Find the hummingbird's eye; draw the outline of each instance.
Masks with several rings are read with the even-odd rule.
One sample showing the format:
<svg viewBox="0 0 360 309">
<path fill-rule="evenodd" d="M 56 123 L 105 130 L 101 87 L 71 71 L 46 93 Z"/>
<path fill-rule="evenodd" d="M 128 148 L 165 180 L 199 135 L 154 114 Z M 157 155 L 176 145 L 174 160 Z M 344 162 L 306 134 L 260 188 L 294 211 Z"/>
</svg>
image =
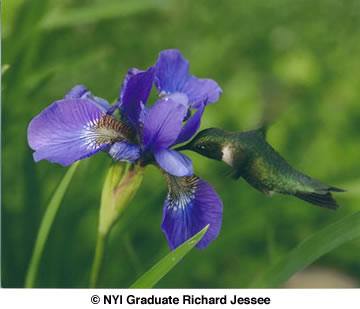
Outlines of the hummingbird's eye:
<svg viewBox="0 0 360 309">
<path fill-rule="evenodd" d="M 206 150 L 206 146 L 204 145 L 200 145 L 198 146 L 200 150 Z"/>
</svg>

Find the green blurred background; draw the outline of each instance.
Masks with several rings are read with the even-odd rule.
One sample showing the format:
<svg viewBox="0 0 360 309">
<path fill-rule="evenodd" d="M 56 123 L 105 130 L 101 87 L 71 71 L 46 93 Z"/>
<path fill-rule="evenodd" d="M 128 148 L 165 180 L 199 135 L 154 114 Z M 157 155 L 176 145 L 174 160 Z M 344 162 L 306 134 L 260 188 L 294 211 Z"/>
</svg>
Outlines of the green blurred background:
<svg viewBox="0 0 360 309">
<path fill-rule="evenodd" d="M 7 287 L 22 287 L 37 230 L 49 198 L 65 172 L 65 168 L 46 162 L 34 163 L 26 138 L 27 125 L 31 119 L 51 102 L 62 97 L 73 85 L 83 83 L 94 93 L 111 101 L 117 97 L 122 78 L 129 67 L 144 68 L 154 63 L 159 50 L 178 47 L 190 61 L 192 74 L 212 78 L 219 82 L 224 92 L 219 102 L 207 108 L 201 127 L 217 126 L 231 130 L 244 130 L 256 127 L 265 116 L 276 120 L 269 133 L 269 141 L 296 167 L 330 184 L 345 188 L 349 192 L 335 196 L 342 207 L 336 213 L 315 207 L 293 198 L 284 196 L 266 197 L 242 181 L 234 182 L 225 176 L 227 169 L 220 163 L 191 154 L 197 174 L 212 183 L 224 201 L 223 228 L 218 239 L 204 251 L 192 251 L 158 286 L 171 288 L 246 287 L 272 263 L 295 247 L 303 239 L 327 225 L 359 209 L 360 195 L 360 59 L 360 2 L 331 0 L 309 1 L 276 0 L 266 1 L 182 1 L 62 0 L 4 0 L 2 4 L 3 43 L 2 128 L 2 286 Z M 46 246 L 37 283 L 37 287 L 86 287 L 94 251 L 100 193 L 106 170 L 111 160 L 105 153 L 82 162 L 65 197 Z M 156 168 L 148 167 L 143 185 L 120 222 L 112 232 L 100 283 L 100 287 L 126 287 L 169 251 L 160 228 L 163 201 L 167 191 L 164 180 Z M 355 287 L 360 281 L 360 241 L 356 240 L 340 247 L 317 261 L 313 269 L 329 270 L 351 278 Z"/>
</svg>

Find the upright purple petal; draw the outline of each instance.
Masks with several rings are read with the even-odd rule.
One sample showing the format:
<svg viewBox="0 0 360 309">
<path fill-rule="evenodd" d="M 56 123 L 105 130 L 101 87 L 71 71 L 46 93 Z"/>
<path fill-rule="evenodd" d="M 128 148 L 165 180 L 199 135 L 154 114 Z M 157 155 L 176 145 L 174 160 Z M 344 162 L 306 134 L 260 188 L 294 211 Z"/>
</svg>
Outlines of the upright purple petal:
<svg viewBox="0 0 360 309">
<path fill-rule="evenodd" d="M 197 111 L 189 118 L 181 130 L 181 131 L 175 143 L 175 144 L 179 144 L 184 142 L 188 140 L 196 133 L 199 128 L 201 123 L 201 119 L 205 108 L 205 104 L 201 104 L 201 105 Z"/>
<path fill-rule="evenodd" d="M 163 149 L 155 152 L 154 155 L 156 161 L 163 170 L 172 175 L 177 176 L 189 176 L 193 175 L 193 168 L 191 159 L 177 151 L 168 149 Z"/>
<path fill-rule="evenodd" d="M 110 147 L 109 152 L 110 155 L 114 160 L 119 161 L 126 161 L 133 162 L 137 161 L 140 157 L 141 153 L 140 147 L 138 145 L 127 142 L 116 142 Z"/>
<path fill-rule="evenodd" d="M 217 101 L 222 92 L 221 88 L 219 86 L 214 80 L 197 78 L 189 73 L 189 63 L 182 55 L 179 50 L 171 49 L 160 52 L 155 68 L 156 69 L 155 76 L 155 84 L 158 90 L 161 95 L 167 95 L 178 92 L 186 94 L 188 97 L 189 102 L 192 108 L 199 108 L 203 102 L 212 103 Z"/>
<path fill-rule="evenodd" d="M 58 163 L 64 166 L 70 165 L 75 161 L 88 157 L 97 152 L 104 149 L 114 142 L 130 138 L 132 133 L 127 126 L 108 115 L 100 108 L 91 101 L 87 99 L 64 99 L 53 103 L 38 115 L 31 120 L 28 129 L 28 142 L 31 148 L 35 151 L 34 156 L 35 161 L 46 159 L 51 162 Z"/>
<path fill-rule="evenodd" d="M 169 94 L 177 92 L 181 92 L 181 90 L 185 84 L 189 77 L 189 63 L 182 55 L 179 50 L 174 49 L 165 50 L 160 52 L 155 68 L 156 68 L 155 79 L 155 84 L 159 92 L 162 93 Z"/>
<path fill-rule="evenodd" d="M 144 117 L 144 126 L 143 130 L 142 143 L 146 149 L 155 150 L 163 149 L 167 148 L 175 142 L 182 128 L 182 122 L 187 112 L 187 109 L 182 102 L 175 101 L 170 98 L 164 98 L 157 101 L 146 113 Z"/>
<path fill-rule="evenodd" d="M 98 97 L 94 96 L 84 85 L 76 85 L 66 94 L 64 98 L 67 99 L 80 99 L 80 98 L 89 100 L 99 107 L 102 110 L 106 112 L 111 108 L 110 104 L 105 99 Z"/>
<path fill-rule="evenodd" d="M 134 125 L 137 126 L 142 108 L 142 104 L 145 104 L 151 91 L 152 86 L 154 77 L 154 68 L 150 67 L 147 71 L 143 71 L 136 69 L 130 69 L 123 83 L 120 95 L 120 102 L 119 106 L 122 113 L 126 118 L 129 121 Z"/>
<path fill-rule="evenodd" d="M 163 214 L 162 229 L 166 236 L 168 242 L 171 249 L 174 249 L 203 229 L 205 226 L 209 225 L 209 228 L 204 236 L 197 245 L 198 248 L 205 248 L 212 241 L 217 238 L 221 228 L 223 204 L 220 198 L 212 187 L 205 181 L 196 176 L 186 177 L 174 177 L 167 174 L 167 179 L 169 190 L 167 197 L 164 204 Z"/>
</svg>

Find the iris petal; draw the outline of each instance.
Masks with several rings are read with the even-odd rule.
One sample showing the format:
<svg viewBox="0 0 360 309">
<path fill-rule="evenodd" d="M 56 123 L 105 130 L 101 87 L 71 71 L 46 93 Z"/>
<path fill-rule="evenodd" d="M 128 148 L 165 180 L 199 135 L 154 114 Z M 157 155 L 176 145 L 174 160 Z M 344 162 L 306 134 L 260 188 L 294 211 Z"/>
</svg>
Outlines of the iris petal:
<svg viewBox="0 0 360 309">
<path fill-rule="evenodd" d="M 169 93 L 179 92 L 185 84 L 189 77 L 189 63 L 182 55 L 179 50 L 174 49 L 164 50 L 165 51 L 160 52 L 155 68 L 156 68 L 155 79 L 155 84 L 157 88 L 160 93 L 171 94 Z"/>
<path fill-rule="evenodd" d="M 191 176 L 193 173 L 193 168 L 191 159 L 184 155 L 174 150 L 164 149 L 155 152 L 154 155 L 156 161 L 163 170 L 172 175 L 177 176 Z"/>
<path fill-rule="evenodd" d="M 204 248 L 217 237 L 221 229 L 223 204 L 220 198 L 212 187 L 205 181 L 196 176 L 186 177 L 174 177 L 167 174 L 167 179 L 169 190 L 167 197 L 164 204 L 163 214 L 162 229 L 166 236 L 168 242 L 171 249 L 174 249 L 203 229 L 205 226 L 209 225 L 209 229 L 201 240 L 197 245 L 198 248 Z"/>
<path fill-rule="evenodd" d="M 126 142 L 116 142 L 110 147 L 109 152 L 110 156 L 115 160 L 120 161 L 125 161 L 134 162 L 139 159 L 141 154 L 140 152 L 140 148 L 138 145 Z"/>
<path fill-rule="evenodd" d="M 187 109 L 182 102 L 175 101 L 170 98 L 164 98 L 157 101 L 151 108 L 147 110 L 144 116 L 144 125 L 142 139 L 144 147 L 153 151 L 167 148 L 175 142 L 181 130 L 183 120 L 186 115 Z"/>
<path fill-rule="evenodd" d="M 83 96 L 87 94 L 89 91 L 86 87 L 86 86 L 80 84 L 75 86 L 65 95 L 65 97 L 63 98 L 69 99 L 73 98 L 74 99 L 79 98 L 83 98 Z"/>
<path fill-rule="evenodd" d="M 146 102 L 150 93 L 152 87 L 154 76 L 154 68 L 150 67 L 148 70 L 144 71 L 139 70 L 134 68 L 129 70 L 127 75 L 124 80 L 120 95 L 120 100 L 119 107 L 122 113 L 126 118 L 129 122 L 136 126 L 138 123 L 141 112 L 143 106 Z"/>
<path fill-rule="evenodd" d="M 187 95 L 192 108 L 198 108 L 206 101 L 209 103 L 213 103 L 217 101 L 222 92 L 221 88 L 219 86 L 214 80 L 208 79 L 201 79 L 191 75 L 189 72 L 189 63 L 182 55 L 179 50 L 171 49 L 160 52 L 155 68 L 155 84 L 160 94 L 168 95 L 177 92 L 183 93 Z"/>
<path fill-rule="evenodd" d="M 181 130 L 181 131 L 175 143 L 175 144 L 179 144 L 184 142 L 188 140 L 196 133 L 199 128 L 201 123 L 201 119 L 205 108 L 205 104 L 201 104 L 200 108 L 189 118 Z"/>
<path fill-rule="evenodd" d="M 196 109 L 200 107 L 205 101 L 209 104 L 216 102 L 219 98 L 222 92 L 222 90 L 218 84 L 214 80 L 210 79 L 204 79 L 198 78 L 191 76 L 187 81 L 182 89 L 183 92 L 187 94 L 191 103 L 192 107 Z"/>
<path fill-rule="evenodd" d="M 58 163 L 64 166 L 70 165 L 75 161 L 88 157 L 107 147 L 114 142 L 126 139 L 131 138 L 132 132 L 127 126 L 108 115 L 99 107 L 90 100 L 86 99 L 64 99 L 53 103 L 31 121 L 28 128 L 28 142 L 31 148 L 35 150 L 34 157 L 35 161 L 46 159 L 51 162 Z"/>
<path fill-rule="evenodd" d="M 84 85 L 76 85 L 66 94 L 64 98 L 67 99 L 80 99 L 80 98 L 89 100 L 99 107 L 101 110 L 105 111 L 105 112 L 109 110 L 111 106 L 110 105 L 105 99 L 98 97 L 94 96 Z"/>
</svg>

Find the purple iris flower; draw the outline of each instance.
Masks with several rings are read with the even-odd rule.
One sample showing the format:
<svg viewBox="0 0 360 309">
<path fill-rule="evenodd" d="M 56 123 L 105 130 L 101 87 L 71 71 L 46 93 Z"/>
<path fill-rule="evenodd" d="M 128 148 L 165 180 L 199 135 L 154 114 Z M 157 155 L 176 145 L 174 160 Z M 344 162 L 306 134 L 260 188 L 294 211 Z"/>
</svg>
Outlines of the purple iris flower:
<svg viewBox="0 0 360 309">
<path fill-rule="evenodd" d="M 183 93 L 188 97 L 189 105 L 193 108 L 201 108 L 202 104 L 207 103 L 213 103 L 218 100 L 222 92 L 222 90 L 214 80 L 197 78 L 189 73 L 189 63 L 178 50 L 169 49 L 161 52 L 156 64 L 156 70 L 155 83 L 156 87 L 160 93 L 160 95 L 168 95 L 174 93 Z"/>
<path fill-rule="evenodd" d="M 221 89 L 214 80 L 200 79 L 189 74 L 189 65 L 178 50 L 166 50 L 161 52 L 155 65 L 146 70 L 130 69 L 124 80 L 117 103 L 110 106 L 106 100 L 93 96 L 83 85 L 75 86 L 64 98 L 53 103 L 32 120 L 28 129 L 28 143 L 34 151 L 34 161 L 45 160 L 66 166 L 101 151 L 107 152 L 114 160 L 131 162 L 143 165 L 154 164 L 160 167 L 166 178 L 169 190 L 164 204 L 162 228 L 168 241 L 170 248 L 174 249 L 209 224 L 209 229 L 197 246 L 202 249 L 218 236 L 222 220 L 222 201 L 212 187 L 193 173 L 193 167 L 190 158 L 172 148 L 176 145 L 189 140 L 199 128 L 202 115 L 207 104 L 215 102 L 221 94 Z M 159 93 L 159 99 L 150 107 L 146 104 L 154 83 Z M 121 119 L 114 117 L 116 109 L 120 109 Z"/>
</svg>

